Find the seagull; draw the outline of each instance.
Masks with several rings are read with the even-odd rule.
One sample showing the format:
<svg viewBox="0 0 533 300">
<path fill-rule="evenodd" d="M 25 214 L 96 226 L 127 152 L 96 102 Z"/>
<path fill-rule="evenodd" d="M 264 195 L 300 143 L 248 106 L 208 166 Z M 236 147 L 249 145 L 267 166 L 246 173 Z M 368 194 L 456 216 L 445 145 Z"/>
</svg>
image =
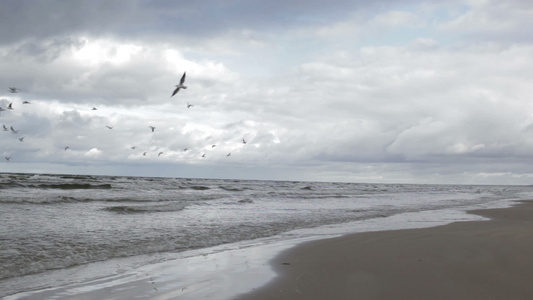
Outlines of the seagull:
<svg viewBox="0 0 533 300">
<path fill-rule="evenodd" d="M 25 137 L 23 137 L 19 138 L 20 141 L 23 142 L 24 138 Z"/>
<path fill-rule="evenodd" d="M 13 110 L 12 105 L 12 103 L 10 103 L 7 108 Z"/>
<path fill-rule="evenodd" d="M 189 104 L 187 101 L 187 108 L 189 108 L 195 105 Z"/>
<path fill-rule="evenodd" d="M 93 107 L 92 110 L 97 110 L 97 108 L 95 107 Z"/>
<path fill-rule="evenodd" d="M 30 102 L 28 101 L 23 101 L 23 104 L 30 104 Z"/>
<path fill-rule="evenodd" d="M 180 82 L 177 86 L 176 84 L 176 88 L 173 92 L 171 96 L 171 97 L 178 93 L 181 88 L 186 89 L 187 87 L 183 85 L 186 77 L 186 73 L 185 71 L 180 80 Z"/>
<path fill-rule="evenodd" d="M 131 146 L 131 149 L 135 149 L 137 147 L 135 146 Z"/>
<path fill-rule="evenodd" d="M 10 93 L 18 93 L 18 89 L 14 87 L 9 87 Z"/>
<path fill-rule="evenodd" d="M 186 152 L 190 149 L 186 148 L 182 151 Z"/>
<path fill-rule="evenodd" d="M 3 111 L 5 111 L 5 109 L 0 107 L 0 112 Z"/>
<path fill-rule="evenodd" d="M 212 148 L 216 147 L 216 145 L 212 145 Z"/>
<path fill-rule="evenodd" d="M 109 129 L 113 129 L 113 127 L 111 126 L 106 125 L 107 128 Z"/>
<path fill-rule="evenodd" d="M 227 154 L 226 157 L 227 157 L 231 156 L 231 152 Z"/>
<path fill-rule="evenodd" d="M 9 162 L 11 158 L 12 157 L 5 157 L 5 160 Z"/>
<path fill-rule="evenodd" d="M 145 152 L 144 151 L 143 156 L 146 156 L 147 152 Z"/>
<path fill-rule="evenodd" d="M 64 152 L 65 151 L 69 149 L 71 148 L 67 146 L 64 148 Z"/>
<path fill-rule="evenodd" d="M 12 133 L 15 134 L 17 134 L 19 130 L 15 130 L 12 125 L 10 128 Z"/>
<path fill-rule="evenodd" d="M 163 154 L 163 152 L 159 152 L 158 157 L 162 154 Z"/>
<path fill-rule="evenodd" d="M 244 144 L 246 144 L 247 143 L 245 139 L 243 137 L 242 142 Z"/>
<path fill-rule="evenodd" d="M 152 126 L 148 126 L 150 127 L 152 132 L 154 132 L 156 128 L 157 127 Z"/>
<path fill-rule="evenodd" d="M 5 131 L 9 131 L 9 130 L 4 124 L 3 126 L 3 130 Z"/>
<path fill-rule="evenodd" d="M 202 154 L 202 158 L 204 158 L 206 154 Z"/>
</svg>

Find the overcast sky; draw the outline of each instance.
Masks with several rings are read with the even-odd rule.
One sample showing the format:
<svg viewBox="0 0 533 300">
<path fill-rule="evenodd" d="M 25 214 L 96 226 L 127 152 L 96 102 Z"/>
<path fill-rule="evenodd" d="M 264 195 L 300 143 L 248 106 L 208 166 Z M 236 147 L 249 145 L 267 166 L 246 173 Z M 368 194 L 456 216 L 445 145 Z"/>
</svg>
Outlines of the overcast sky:
<svg viewBox="0 0 533 300">
<path fill-rule="evenodd" d="M 155 0 L 151 1 L 26 1 L 0 1 L 0 108 L 0 123 L 9 129 L 0 133 L 0 172 L 62 173 L 147 176 L 401 183 L 533 184 L 533 2 L 520 0 L 395 1 L 323 0 L 248 1 L 230 0 L 194 1 Z M 187 88 L 170 98 L 184 71 Z M 19 93 L 10 93 L 9 87 L 16 87 Z"/>
</svg>

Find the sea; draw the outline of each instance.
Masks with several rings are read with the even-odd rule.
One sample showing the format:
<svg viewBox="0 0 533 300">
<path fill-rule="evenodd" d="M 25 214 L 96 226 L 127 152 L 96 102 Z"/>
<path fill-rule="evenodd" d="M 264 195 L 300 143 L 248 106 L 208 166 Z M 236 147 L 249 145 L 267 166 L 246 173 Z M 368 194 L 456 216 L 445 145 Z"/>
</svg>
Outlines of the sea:
<svg viewBox="0 0 533 300">
<path fill-rule="evenodd" d="M 167 259 L 168 255 L 229 244 L 268 238 L 268 240 L 324 234 L 336 228 L 345 228 L 345 233 L 365 231 L 364 224 L 371 222 L 379 230 L 382 223 L 394 217 L 402 221 L 396 226 L 403 229 L 413 216 L 424 215 L 426 223 L 462 220 L 449 212 L 464 212 L 470 209 L 508 206 L 512 201 L 533 199 L 533 186 L 394 184 L 278 181 L 107 176 L 0 173 L 0 297 L 31 290 L 90 279 L 95 273 L 84 274 L 87 278 L 61 278 L 45 276 L 50 273 L 92 264 L 110 262 L 104 273 L 111 275 Z M 391 229 L 389 223 L 381 229 Z"/>
</svg>

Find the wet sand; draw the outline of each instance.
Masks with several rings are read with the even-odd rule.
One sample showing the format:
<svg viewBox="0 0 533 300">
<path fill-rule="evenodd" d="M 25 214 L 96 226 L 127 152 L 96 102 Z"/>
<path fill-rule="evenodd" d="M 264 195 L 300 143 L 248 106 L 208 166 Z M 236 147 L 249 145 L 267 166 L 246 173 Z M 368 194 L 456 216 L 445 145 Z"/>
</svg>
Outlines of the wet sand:
<svg viewBox="0 0 533 300">
<path fill-rule="evenodd" d="M 417 299 L 448 300 L 533 299 L 533 201 L 525 201 L 511 208 L 482 210 L 468 212 L 490 218 L 490 221 L 459 222 L 431 228 L 359 233 L 336 238 L 309 242 L 283 252 L 271 261 L 278 275 L 271 283 L 235 298 L 244 300 L 281 299 L 362 299 L 382 299 L 386 300 Z"/>
</svg>

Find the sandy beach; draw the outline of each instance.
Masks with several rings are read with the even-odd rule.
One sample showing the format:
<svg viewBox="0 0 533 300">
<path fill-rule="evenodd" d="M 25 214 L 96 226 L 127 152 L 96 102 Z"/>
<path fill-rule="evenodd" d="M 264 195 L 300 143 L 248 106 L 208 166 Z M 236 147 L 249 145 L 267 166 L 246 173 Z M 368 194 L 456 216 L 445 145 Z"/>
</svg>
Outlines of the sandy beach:
<svg viewBox="0 0 533 300">
<path fill-rule="evenodd" d="M 470 211 L 471 213 L 489 217 L 490 221 L 460 222 L 430 228 L 361 233 L 330 239 L 309 242 L 283 252 L 272 261 L 278 275 L 275 280 L 265 286 L 236 298 L 248 300 L 275 299 L 452 299 L 484 299 L 533 299 L 533 202 L 522 202 L 511 208 Z"/>
</svg>

